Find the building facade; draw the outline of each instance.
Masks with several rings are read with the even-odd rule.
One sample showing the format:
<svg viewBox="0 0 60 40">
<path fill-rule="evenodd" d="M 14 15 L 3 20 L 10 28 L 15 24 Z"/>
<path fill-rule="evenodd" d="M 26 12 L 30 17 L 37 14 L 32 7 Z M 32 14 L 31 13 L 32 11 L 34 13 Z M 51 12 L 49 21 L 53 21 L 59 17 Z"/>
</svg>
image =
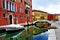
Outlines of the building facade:
<svg viewBox="0 0 60 40">
<path fill-rule="evenodd" d="M 32 22 L 32 13 L 31 15 L 32 11 L 32 0 L 0 0 L 0 26 L 4 25 L 15 24 L 20 24 L 28 22 L 26 21 Z"/>
<path fill-rule="evenodd" d="M 60 21 L 60 13 L 58 16 L 58 20 Z"/>
<path fill-rule="evenodd" d="M 32 17 L 34 21 L 39 20 L 47 20 L 48 16 L 48 13 L 43 11 L 37 10 L 33 10 L 32 12 L 32 16 L 34 17 Z"/>
<path fill-rule="evenodd" d="M 54 18 L 55 20 L 55 16 L 52 15 L 54 14 L 48 14 L 48 20 L 53 20 L 53 16 Z"/>
<path fill-rule="evenodd" d="M 58 21 L 59 19 L 59 14 L 48 14 L 48 20 Z"/>
<path fill-rule="evenodd" d="M 55 20 L 58 21 L 59 20 L 59 16 L 60 14 L 54 14 L 55 16 Z"/>
</svg>

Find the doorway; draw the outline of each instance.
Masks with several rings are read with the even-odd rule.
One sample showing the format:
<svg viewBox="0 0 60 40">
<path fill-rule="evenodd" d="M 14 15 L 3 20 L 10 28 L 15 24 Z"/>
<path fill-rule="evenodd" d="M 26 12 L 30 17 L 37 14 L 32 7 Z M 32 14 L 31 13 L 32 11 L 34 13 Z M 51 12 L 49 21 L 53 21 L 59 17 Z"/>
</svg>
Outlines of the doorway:
<svg viewBox="0 0 60 40">
<path fill-rule="evenodd" d="M 9 23 L 12 24 L 12 15 L 10 15 L 9 18 Z"/>
</svg>

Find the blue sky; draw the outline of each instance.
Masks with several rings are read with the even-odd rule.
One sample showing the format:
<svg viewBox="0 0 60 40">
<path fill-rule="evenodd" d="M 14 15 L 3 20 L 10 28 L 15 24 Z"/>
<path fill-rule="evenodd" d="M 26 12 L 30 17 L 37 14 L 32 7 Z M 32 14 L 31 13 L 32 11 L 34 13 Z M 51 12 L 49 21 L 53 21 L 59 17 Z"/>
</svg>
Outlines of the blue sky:
<svg viewBox="0 0 60 40">
<path fill-rule="evenodd" d="M 60 8 L 60 0 L 32 0 L 32 9 L 40 10 L 48 12 L 53 14 L 56 13 L 60 13 L 59 10 L 60 10 L 59 6 Z"/>
</svg>

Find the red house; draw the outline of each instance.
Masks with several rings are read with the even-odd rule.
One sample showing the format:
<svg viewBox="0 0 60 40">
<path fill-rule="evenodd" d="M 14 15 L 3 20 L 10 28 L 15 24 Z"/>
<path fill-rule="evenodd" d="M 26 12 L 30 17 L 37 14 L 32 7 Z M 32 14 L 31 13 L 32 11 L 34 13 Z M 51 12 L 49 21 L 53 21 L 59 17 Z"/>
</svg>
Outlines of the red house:
<svg viewBox="0 0 60 40">
<path fill-rule="evenodd" d="M 27 18 L 28 20 L 31 24 L 32 20 L 32 13 L 31 15 L 32 11 L 32 0 L 0 0 L 0 26 L 4 25 L 15 24 L 19 24 L 26 23 L 27 22 Z"/>
<path fill-rule="evenodd" d="M 48 14 L 48 20 L 53 20 L 53 14 Z"/>
</svg>

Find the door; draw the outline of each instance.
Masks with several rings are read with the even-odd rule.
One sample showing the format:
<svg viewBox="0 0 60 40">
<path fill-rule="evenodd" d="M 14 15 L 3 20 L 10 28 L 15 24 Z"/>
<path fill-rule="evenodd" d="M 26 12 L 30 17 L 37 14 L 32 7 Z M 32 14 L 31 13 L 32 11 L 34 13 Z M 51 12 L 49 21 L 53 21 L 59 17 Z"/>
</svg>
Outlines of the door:
<svg viewBox="0 0 60 40">
<path fill-rule="evenodd" d="M 12 14 L 11 16 L 10 14 L 9 19 L 10 24 L 12 24 Z"/>
</svg>

